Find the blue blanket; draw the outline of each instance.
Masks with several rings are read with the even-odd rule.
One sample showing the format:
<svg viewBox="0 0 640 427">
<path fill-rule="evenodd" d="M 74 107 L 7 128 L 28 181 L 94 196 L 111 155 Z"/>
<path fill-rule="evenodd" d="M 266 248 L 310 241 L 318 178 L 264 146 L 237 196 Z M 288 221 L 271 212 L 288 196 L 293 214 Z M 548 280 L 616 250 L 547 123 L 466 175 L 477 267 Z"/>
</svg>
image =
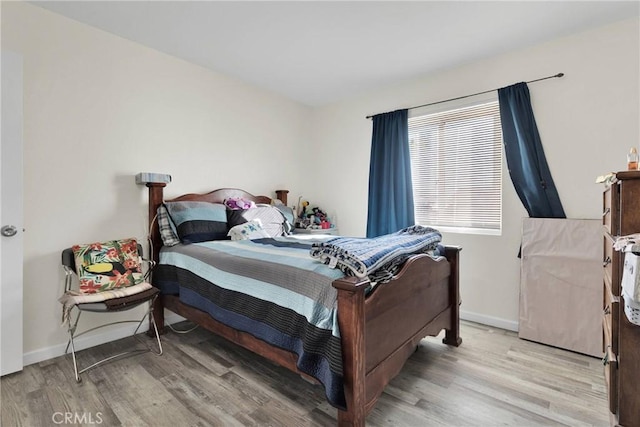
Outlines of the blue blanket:
<svg viewBox="0 0 640 427">
<path fill-rule="evenodd" d="M 436 249 L 441 240 L 441 233 L 432 228 L 417 225 L 400 230 L 395 233 L 385 235 L 374 238 L 362 238 L 340 237 L 332 238 L 324 242 L 313 243 L 310 255 L 333 268 L 338 268 L 348 275 L 353 275 L 361 278 L 368 277 L 374 281 L 378 281 L 381 277 L 376 277 L 377 270 L 382 269 L 389 271 L 391 267 L 396 267 L 405 260 L 408 255 L 432 251 Z"/>
</svg>

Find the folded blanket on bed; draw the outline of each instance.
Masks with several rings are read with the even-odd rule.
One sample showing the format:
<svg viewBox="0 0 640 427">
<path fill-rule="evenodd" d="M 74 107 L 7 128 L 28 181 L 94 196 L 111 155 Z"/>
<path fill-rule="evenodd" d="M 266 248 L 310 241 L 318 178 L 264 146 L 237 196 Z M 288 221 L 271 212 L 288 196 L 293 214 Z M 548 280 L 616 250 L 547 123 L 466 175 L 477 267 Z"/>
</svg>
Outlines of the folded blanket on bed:
<svg viewBox="0 0 640 427">
<path fill-rule="evenodd" d="M 382 267 L 397 266 L 398 259 L 403 262 L 408 255 L 426 252 L 435 249 L 441 240 L 440 232 L 432 228 L 416 225 L 401 230 L 395 233 L 385 235 L 374 238 L 362 238 L 340 237 L 333 238 L 324 242 L 314 243 L 310 251 L 310 255 L 333 268 L 338 268 L 348 275 L 354 275 L 361 278 L 366 277 L 376 277 L 376 271 Z"/>
</svg>

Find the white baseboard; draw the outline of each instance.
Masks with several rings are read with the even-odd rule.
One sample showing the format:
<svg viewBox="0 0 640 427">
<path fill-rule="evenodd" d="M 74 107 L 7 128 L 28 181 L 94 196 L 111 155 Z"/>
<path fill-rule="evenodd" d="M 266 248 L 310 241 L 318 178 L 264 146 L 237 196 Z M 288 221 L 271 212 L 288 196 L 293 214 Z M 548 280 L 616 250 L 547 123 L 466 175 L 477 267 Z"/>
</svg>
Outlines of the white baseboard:
<svg viewBox="0 0 640 427">
<path fill-rule="evenodd" d="M 123 338 L 132 335 L 137 325 L 133 322 L 122 326 L 107 328 L 103 332 L 85 335 L 73 340 L 77 351 Z M 39 349 L 23 354 L 23 365 L 26 366 L 64 355 L 67 343 L 65 343 Z M 186 319 L 174 313 L 167 313 L 165 316 L 165 324 L 175 324 Z M 148 329 L 148 322 L 145 321 L 138 332 L 146 332 Z"/>
<path fill-rule="evenodd" d="M 518 332 L 518 322 L 486 315 L 460 310 L 460 319 L 495 327 L 511 331 Z"/>
</svg>

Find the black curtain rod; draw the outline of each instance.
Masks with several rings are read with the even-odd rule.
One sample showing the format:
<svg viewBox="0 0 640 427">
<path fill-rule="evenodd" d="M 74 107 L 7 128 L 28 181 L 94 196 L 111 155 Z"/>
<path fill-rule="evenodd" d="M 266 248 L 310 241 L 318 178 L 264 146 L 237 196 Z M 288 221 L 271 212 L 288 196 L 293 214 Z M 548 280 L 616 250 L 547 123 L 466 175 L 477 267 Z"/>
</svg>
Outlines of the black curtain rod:
<svg viewBox="0 0 640 427">
<path fill-rule="evenodd" d="M 462 99 L 483 94 L 493 92 L 499 89 L 491 89 L 493 90 L 488 90 L 468 95 L 458 97 L 440 101 L 425 104 L 407 108 L 409 110 L 438 104 L 451 101 Z M 549 79 L 554 78 L 559 78 L 564 76 L 564 73 L 558 73 L 558 74 L 537 79 L 525 82 L 527 83 L 531 83 Z M 370 115 L 365 117 L 369 119 L 373 117 L 373 115 Z"/>
</svg>

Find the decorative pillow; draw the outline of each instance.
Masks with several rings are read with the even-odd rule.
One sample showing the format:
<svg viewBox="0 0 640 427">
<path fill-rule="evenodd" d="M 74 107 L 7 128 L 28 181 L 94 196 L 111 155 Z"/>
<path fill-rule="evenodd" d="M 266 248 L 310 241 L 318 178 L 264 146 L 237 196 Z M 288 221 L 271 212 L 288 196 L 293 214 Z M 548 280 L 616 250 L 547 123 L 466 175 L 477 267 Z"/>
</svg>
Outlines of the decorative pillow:
<svg viewBox="0 0 640 427">
<path fill-rule="evenodd" d="M 171 220 L 167 211 L 166 207 L 164 205 L 160 205 L 157 210 L 157 220 L 159 228 L 161 238 L 163 242 L 164 246 L 174 246 L 180 243 L 175 226 Z"/>
<path fill-rule="evenodd" d="M 228 226 L 227 222 L 226 207 L 222 204 L 192 201 L 186 201 L 182 202 L 166 202 L 165 206 L 170 217 L 176 228 L 178 237 L 182 243 L 193 243 L 216 240 L 223 240 L 227 239 Z"/>
<path fill-rule="evenodd" d="M 247 222 L 253 220 L 259 220 L 264 231 L 271 237 L 281 236 L 287 233 L 287 222 L 282 212 L 277 208 L 271 205 L 259 204 L 255 208 L 243 210 L 227 210 L 227 220 L 230 228 Z"/>
<path fill-rule="evenodd" d="M 110 290 L 114 288 L 119 288 L 131 286 L 142 283 L 144 279 L 140 266 L 140 261 L 137 249 L 137 243 L 135 239 L 116 240 L 80 245 L 74 245 L 72 249 L 74 254 L 76 269 L 79 279 L 81 294 L 91 294 Z"/>
<path fill-rule="evenodd" d="M 263 238 L 267 238 L 271 237 L 262 227 L 260 220 L 252 220 L 241 224 L 237 225 L 231 228 L 228 234 L 232 241 L 245 240 L 249 240 Z"/>
</svg>

